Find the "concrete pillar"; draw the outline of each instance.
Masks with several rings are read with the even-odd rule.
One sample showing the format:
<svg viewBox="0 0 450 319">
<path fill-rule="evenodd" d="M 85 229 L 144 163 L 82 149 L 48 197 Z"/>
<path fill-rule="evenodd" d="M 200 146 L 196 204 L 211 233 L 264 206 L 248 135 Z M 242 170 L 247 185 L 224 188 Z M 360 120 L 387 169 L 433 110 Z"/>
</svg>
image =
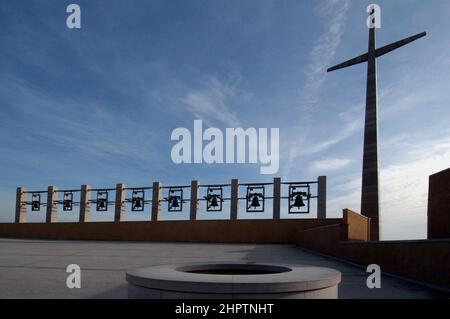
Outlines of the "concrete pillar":
<svg viewBox="0 0 450 319">
<path fill-rule="evenodd" d="M 318 188 L 317 209 L 317 218 L 320 219 L 326 219 L 326 187 L 327 180 L 326 176 L 319 176 L 318 179 Z"/>
<path fill-rule="evenodd" d="M 58 218 L 57 216 L 58 212 L 58 207 L 57 203 L 58 197 L 58 188 L 54 186 L 50 186 L 48 187 L 47 200 L 46 221 L 46 223 L 56 223 Z"/>
<path fill-rule="evenodd" d="M 116 184 L 115 206 L 115 208 L 114 222 L 119 222 L 124 220 L 125 206 L 125 188 L 125 184 Z"/>
<path fill-rule="evenodd" d="M 275 177 L 273 183 L 273 219 L 275 220 L 279 220 L 280 218 L 281 195 L 281 178 L 277 177 Z"/>
<path fill-rule="evenodd" d="M 18 189 L 17 187 L 16 201 L 15 222 L 16 223 L 25 223 L 26 221 L 26 215 L 27 207 L 25 202 L 26 202 L 27 195 L 26 190 L 25 188 L 19 187 Z"/>
<path fill-rule="evenodd" d="M 160 201 L 162 197 L 162 186 L 160 182 L 155 182 L 153 183 L 152 194 L 152 213 L 151 220 L 153 221 L 157 221 L 161 219 L 161 206 Z"/>
<path fill-rule="evenodd" d="M 83 185 L 81 186 L 80 199 L 80 209 L 79 222 L 82 223 L 87 222 L 89 221 L 90 213 L 90 202 L 89 202 L 91 198 L 90 189 L 89 191 L 90 187 L 89 185 Z"/>
<path fill-rule="evenodd" d="M 191 186 L 190 205 L 190 220 L 197 220 L 198 216 L 198 192 L 199 182 L 195 180 L 193 181 L 191 181 Z"/>
<path fill-rule="evenodd" d="M 230 220 L 237 220 L 238 214 L 238 208 L 239 188 L 239 184 L 238 179 L 232 179 L 231 183 L 231 187 L 230 206 Z"/>
</svg>

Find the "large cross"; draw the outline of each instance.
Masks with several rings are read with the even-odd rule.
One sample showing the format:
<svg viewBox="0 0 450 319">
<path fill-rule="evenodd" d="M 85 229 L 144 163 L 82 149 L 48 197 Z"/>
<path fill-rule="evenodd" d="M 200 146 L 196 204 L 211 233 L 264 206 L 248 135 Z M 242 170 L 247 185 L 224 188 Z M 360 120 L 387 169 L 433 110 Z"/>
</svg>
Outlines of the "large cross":
<svg viewBox="0 0 450 319">
<path fill-rule="evenodd" d="M 361 213 L 370 218 L 370 240 L 380 240 L 379 209 L 379 181 L 378 150 L 378 126 L 377 111 L 378 107 L 377 94 L 377 73 L 376 58 L 380 57 L 394 50 L 425 36 L 426 32 L 421 33 L 376 49 L 376 29 L 378 25 L 375 20 L 376 14 L 375 9 L 373 6 L 370 11 L 369 24 L 369 43 L 368 52 L 364 54 L 332 67 L 326 71 L 329 72 L 344 68 L 364 62 L 368 62 L 366 101 L 363 162 L 362 177 Z"/>
</svg>

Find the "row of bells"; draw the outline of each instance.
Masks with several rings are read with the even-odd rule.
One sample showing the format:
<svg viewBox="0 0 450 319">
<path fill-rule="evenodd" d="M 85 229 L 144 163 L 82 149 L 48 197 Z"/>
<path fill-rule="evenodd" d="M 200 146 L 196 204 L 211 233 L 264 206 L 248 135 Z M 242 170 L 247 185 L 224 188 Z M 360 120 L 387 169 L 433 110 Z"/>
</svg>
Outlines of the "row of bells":
<svg viewBox="0 0 450 319">
<path fill-rule="evenodd" d="M 304 207 L 305 205 L 303 198 L 300 194 L 294 196 L 295 198 L 294 203 L 291 207 L 298 207 L 296 208 Z M 261 205 L 259 201 L 259 197 L 257 195 L 253 195 L 250 207 L 260 207 Z M 136 208 L 142 208 L 143 204 L 143 200 L 141 198 L 133 199 L 133 206 Z M 211 196 L 211 200 L 210 207 L 218 207 L 219 205 L 218 200 L 218 196 Z M 178 197 L 173 197 L 171 201 L 171 206 L 176 208 L 180 207 Z M 72 201 L 64 201 L 62 206 L 66 209 L 72 209 Z M 32 202 L 32 210 L 38 210 L 40 207 L 40 202 Z M 98 201 L 98 208 L 102 209 L 106 208 L 106 201 Z"/>
<path fill-rule="evenodd" d="M 298 194 L 295 196 L 294 204 L 291 206 L 299 208 L 301 207 L 305 207 L 305 203 L 304 203 L 302 195 Z M 259 207 L 261 206 L 258 195 L 254 195 L 252 196 L 252 200 L 250 206 L 251 207 Z M 210 206 L 213 207 L 217 207 L 219 206 L 218 201 L 218 196 L 212 196 L 211 198 L 211 202 Z M 178 206 L 173 206 L 176 207 Z"/>
<path fill-rule="evenodd" d="M 301 195 L 296 195 L 295 197 L 294 204 L 291 206 L 300 208 L 305 206 L 303 199 Z M 261 205 L 259 201 L 259 197 L 257 195 L 253 195 L 255 196 L 252 196 L 252 200 L 250 206 L 253 207 L 260 207 Z M 219 207 L 218 198 L 218 196 L 212 196 L 211 199 L 210 206 L 213 207 Z M 180 207 L 178 197 L 173 197 L 171 201 L 171 207 L 177 208 Z M 134 207 L 137 208 L 142 208 L 142 200 L 140 199 L 136 199 L 134 203 Z"/>
</svg>

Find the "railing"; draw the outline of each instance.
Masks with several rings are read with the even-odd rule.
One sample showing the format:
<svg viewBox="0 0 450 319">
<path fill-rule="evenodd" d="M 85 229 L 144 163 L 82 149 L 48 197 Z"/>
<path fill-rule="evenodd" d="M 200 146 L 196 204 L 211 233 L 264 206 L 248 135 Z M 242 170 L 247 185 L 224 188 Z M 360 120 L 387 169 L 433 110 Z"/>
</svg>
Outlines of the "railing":
<svg viewBox="0 0 450 319">
<path fill-rule="evenodd" d="M 31 212 L 40 211 L 42 206 L 46 208 L 46 223 L 57 222 L 58 208 L 62 207 L 63 212 L 73 211 L 75 207 L 79 207 L 79 222 L 81 223 L 89 221 L 91 207 L 95 207 L 96 212 L 108 212 L 110 207 L 114 207 L 114 222 L 124 221 L 126 205 L 130 205 L 132 212 L 143 212 L 146 206 L 151 206 L 151 221 L 162 220 L 161 212 L 176 213 L 184 211 L 187 203 L 189 210 L 189 220 L 199 220 L 200 209 L 208 213 L 224 212 L 224 202 L 229 206 L 230 220 L 238 220 L 239 203 L 245 203 L 245 212 L 255 214 L 268 212 L 271 208 L 273 219 L 281 219 L 281 204 L 282 200 L 286 201 L 288 214 L 311 214 L 311 200 L 317 200 L 317 218 L 322 219 L 326 218 L 326 176 L 320 176 L 317 181 L 295 182 L 282 182 L 280 178 L 274 178 L 273 183 L 241 183 L 236 179 L 231 180 L 231 184 L 216 184 L 200 185 L 198 181 L 192 181 L 190 185 L 180 185 L 164 186 L 159 182 L 154 182 L 152 186 L 136 187 L 127 187 L 123 184 L 117 184 L 115 188 L 92 188 L 87 185 L 82 185 L 80 189 L 72 189 L 60 190 L 54 186 L 48 187 L 47 191 L 29 191 L 21 187 L 17 188 L 16 209 L 16 223 L 26 223 L 27 208 L 31 207 Z M 272 205 L 267 205 L 267 201 L 272 201 Z M 313 195 L 313 187 L 316 191 Z M 61 200 L 58 195 L 62 194 Z M 45 195 L 46 201 L 42 200 Z M 267 190 L 271 187 L 271 192 Z"/>
</svg>

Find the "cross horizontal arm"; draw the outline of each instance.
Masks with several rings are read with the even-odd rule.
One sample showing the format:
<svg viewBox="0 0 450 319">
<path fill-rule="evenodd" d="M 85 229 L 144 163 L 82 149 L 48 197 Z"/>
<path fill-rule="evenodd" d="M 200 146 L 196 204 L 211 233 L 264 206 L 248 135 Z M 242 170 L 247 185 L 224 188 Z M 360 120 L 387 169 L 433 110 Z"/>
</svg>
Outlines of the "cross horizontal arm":
<svg viewBox="0 0 450 319">
<path fill-rule="evenodd" d="M 376 57 L 379 57 L 388 53 L 394 50 L 410 43 L 425 36 L 426 36 L 426 32 L 423 32 L 404 39 L 385 46 L 377 49 L 375 50 Z"/>
<path fill-rule="evenodd" d="M 375 57 L 379 57 L 388 53 L 394 50 L 410 43 L 427 35 L 426 32 L 423 32 L 404 39 L 390 44 L 375 50 Z M 358 64 L 368 61 L 368 53 L 366 53 L 342 63 L 334 66 L 326 70 L 330 72 L 344 68 Z"/>
<path fill-rule="evenodd" d="M 331 72 L 336 70 L 348 67 L 354 65 L 369 61 L 368 60 L 368 55 L 367 53 L 354 58 L 347 61 L 332 67 L 327 70 L 327 72 Z"/>
</svg>

